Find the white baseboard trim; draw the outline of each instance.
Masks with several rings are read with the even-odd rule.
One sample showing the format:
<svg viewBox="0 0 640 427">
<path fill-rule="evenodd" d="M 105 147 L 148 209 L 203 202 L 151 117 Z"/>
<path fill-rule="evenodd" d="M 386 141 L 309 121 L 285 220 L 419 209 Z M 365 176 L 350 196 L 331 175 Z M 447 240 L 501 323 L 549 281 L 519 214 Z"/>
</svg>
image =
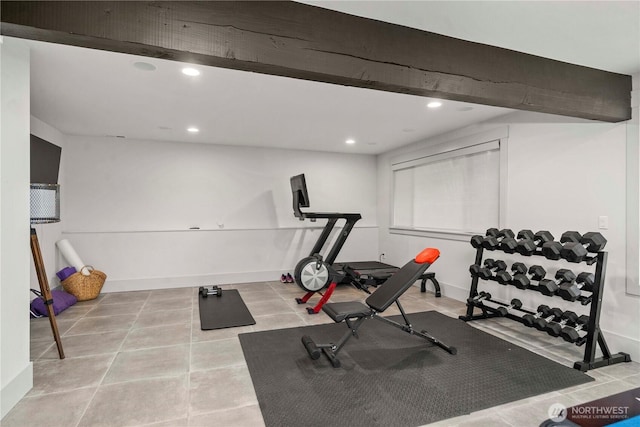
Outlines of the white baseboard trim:
<svg viewBox="0 0 640 427">
<path fill-rule="evenodd" d="M 18 375 L 2 388 L 0 392 L 0 420 L 24 397 L 33 386 L 33 363 L 29 362 L 27 366 Z"/>
<path fill-rule="evenodd" d="M 187 276 L 131 279 L 113 280 L 107 279 L 101 292 L 105 293 L 131 291 L 152 290 L 174 288 L 206 286 L 242 283 L 262 282 L 269 281 L 278 281 L 283 271 L 259 271 L 255 272 L 231 273 L 210 274 Z"/>
<path fill-rule="evenodd" d="M 466 301 L 468 297 L 469 292 L 469 288 L 461 288 L 438 280 L 441 290 L 441 295 L 455 300 L 462 301 Z M 433 291 L 433 284 L 428 280 L 426 285 L 427 291 Z M 414 286 L 420 286 L 419 280 Z"/>
<path fill-rule="evenodd" d="M 631 356 L 631 360 L 636 362 L 640 360 L 640 340 L 618 334 L 612 331 L 602 330 L 605 339 L 610 352 L 614 354 L 621 352 L 627 353 Z M 597 347 L 596 357 L 600 357 L 598 355 L 599 347 Z"/>
</svg>

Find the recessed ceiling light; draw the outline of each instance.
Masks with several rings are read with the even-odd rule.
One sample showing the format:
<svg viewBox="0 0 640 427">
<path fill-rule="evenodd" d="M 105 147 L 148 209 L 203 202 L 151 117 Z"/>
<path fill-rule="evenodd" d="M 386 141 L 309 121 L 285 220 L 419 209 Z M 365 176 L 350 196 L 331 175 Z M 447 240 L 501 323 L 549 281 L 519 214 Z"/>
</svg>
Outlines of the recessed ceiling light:
<svg viewBox="0 0 640 427">
<path fill-rule="evenodd" d="M 347 144 L 355 144 L 356 141 L 353 139 L 348 139 L 344 142 Z"/>
<path fill-rule="evenodd" d="M 182 73 L 188 76 L 196 76 L 200 75 L 200 71 L 194 68 L 187 67 L 182 69 Z"/>
<path fill-rule="evenodd" d="M 152 64 L 145 62 L 136 62 L 132 65 L 136 68 L 145 71 L 155 71 L 157 67 Z"/>
<path fill-rule="evenodd" d="M 463 112 L 469 111 L 473 110 L 473 107 L 469 106 L 464 106 L 459 108 L 456 110 Z"/>
<path fill-rule="evenodd" d="M 432 101 L 427 104 L 428 109 L 429 108 L 437 108 L 442 106 L 442 102 L 438 101 Z"/>
<path fill-rule="evenodd" d="M 191 127 L 187 128 L 187 131 L 191 133 L 198 133 L 199 131 L 200 130 L 196 127 Z"/>
</svg>

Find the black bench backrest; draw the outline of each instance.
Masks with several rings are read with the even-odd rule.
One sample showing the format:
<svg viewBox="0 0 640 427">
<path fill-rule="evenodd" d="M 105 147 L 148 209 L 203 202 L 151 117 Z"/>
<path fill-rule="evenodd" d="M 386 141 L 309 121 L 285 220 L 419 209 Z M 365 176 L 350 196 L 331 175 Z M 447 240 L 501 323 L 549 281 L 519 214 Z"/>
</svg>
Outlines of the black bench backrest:
<svg viewBox="0 0 640 427">
<path fill-rule="evenodd" d="M 386 281 L 370 296 L 365 301 L 367 305 L 378 312 L 382 312 L 395 302 L 402 294 L 418 280 L 430 265 L 430 263 L 418 263 L 413 260 L 411 260 Z"/>
</svg>

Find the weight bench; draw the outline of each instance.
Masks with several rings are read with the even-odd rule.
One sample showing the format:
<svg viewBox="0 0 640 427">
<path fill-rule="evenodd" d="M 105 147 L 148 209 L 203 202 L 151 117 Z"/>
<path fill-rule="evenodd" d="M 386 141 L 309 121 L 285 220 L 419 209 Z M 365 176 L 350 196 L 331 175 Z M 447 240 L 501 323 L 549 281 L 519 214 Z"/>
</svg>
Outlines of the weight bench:
<svg viewBox="0 0 640 427">
<path fill-rule="evenodd" d="M 303 336 L 301 340 L 312 360 L 316 360 L 320 357 L 321 353 L 325 354 L 334 368 L 341 367 L 337 354 L 352 336 L 358 337 L 357 331 L 366 319 L 377 319 L 412 335 L 416 335 L 440 347 L 455 356 L 457 348 L 446 345 L 423 330 L 419 331 L 414 330 L 408 319 L 406 314 L 399 301 L 399 297 L 411 287 L 440 255 L 439 249 L 427 248 L 401 268 L 365 300 L 366 305 L 358 301 L 327 303 L 321 309 L 337 323 L 345 322 L 349 329 L 337 343 L 317 344 L 307 335 Z M 385 310 L 395 302 L 404 320 L 404 324 L 396 322 L 380 315 Z"/>
</svg>

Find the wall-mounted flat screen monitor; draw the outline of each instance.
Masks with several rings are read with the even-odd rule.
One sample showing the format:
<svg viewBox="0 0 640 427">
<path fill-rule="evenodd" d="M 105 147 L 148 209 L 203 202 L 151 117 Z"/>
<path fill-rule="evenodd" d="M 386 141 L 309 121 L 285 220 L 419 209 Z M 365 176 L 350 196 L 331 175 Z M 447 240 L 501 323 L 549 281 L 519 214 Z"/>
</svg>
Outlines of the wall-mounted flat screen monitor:
<svg viewBox="0 0 640 427">
<path fill-rule="evenodd" d="M 62 148 L 56 145 L 42 139 L 32 134 L 30 137 L 30 183 L 58 184 L 59 168 Z"/>
</svg>

